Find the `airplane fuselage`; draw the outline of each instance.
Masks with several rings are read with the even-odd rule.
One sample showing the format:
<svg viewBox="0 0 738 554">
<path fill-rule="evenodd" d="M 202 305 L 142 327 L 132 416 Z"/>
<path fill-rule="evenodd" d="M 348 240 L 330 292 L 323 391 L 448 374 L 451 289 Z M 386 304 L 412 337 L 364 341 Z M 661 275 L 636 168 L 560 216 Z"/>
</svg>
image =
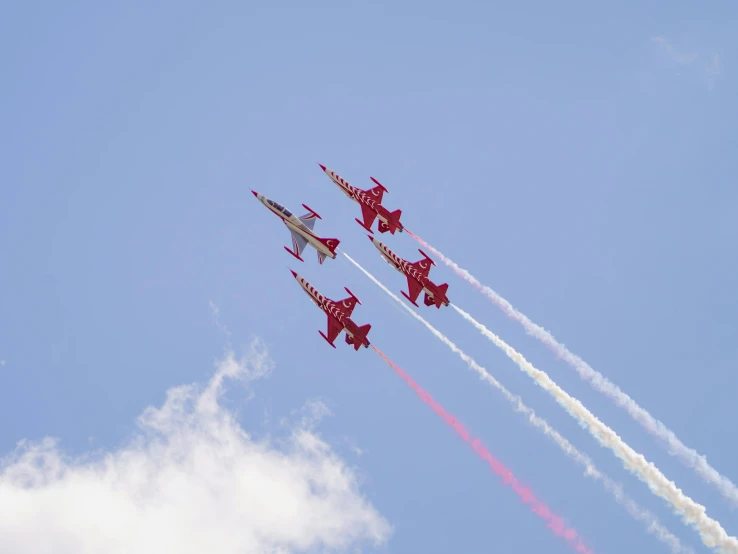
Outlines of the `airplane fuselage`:
<svg viewBox="0 0 738 554">
<path fill-rule="evenodd" d="M 330 317 L 334 317 L 342 326 L 347 335 L 353 338 L 357 335 L 356 330 L 358 329 L 358 325 L 340 309 L 339 305 L 321 294 L 308 282 L 300 276 L 295 276 L 295 278 L 314 303 Z"/>
<path fill-rule="evenodd" d="M 339 188 L 345 195 L 359 204 L 366 206 L 376 214 L 378 219 L 387 226 L 390 223 L 391 219 L 389 210 L 379 203 L 369 194 L 362 190 L 355 187 L 335 172 L 327 168 L 324 171 L 329 177 Z M 400 231 L 403 229 L 400 226 Z"/>
<path fill-rule="evenodd" d="M 288 228 L 304 238 L 307 242 L 317 250 L 332 259 L 336 259 L 336 254 L 329 249 L 320 241 L 318 236 L 310 229 L 295 215 L 284 207 L 261 194 L 255 193 L 257 198 L 266 208 L 279 217 Z"/>
<path fill-rule="evenodd" d="M 428 277 L 417 270 L 407 261 L 401 258 L 379 241 L 372 239 L 373 243 L 385 260 L 399 272 L 404 275 L 411 278 L 417 282 L 423 287 L 422 291 L 434 298 L 438 296 L 443 297 L 444 295 L 439 293 L 436 286 Z M 426 258 L 418 262 L 421 268 L 426 269 L 430 263 Z M 446 298 L 442 304 L 448 306 L 449 302 Z"/>
</svg>

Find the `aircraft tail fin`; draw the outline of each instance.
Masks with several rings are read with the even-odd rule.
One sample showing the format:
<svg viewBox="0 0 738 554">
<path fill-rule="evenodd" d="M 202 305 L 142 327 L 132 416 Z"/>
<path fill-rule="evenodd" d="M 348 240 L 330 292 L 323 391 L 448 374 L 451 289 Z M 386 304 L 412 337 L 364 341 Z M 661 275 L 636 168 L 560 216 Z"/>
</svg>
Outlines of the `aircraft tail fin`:
<svg viewBox="0 0 738 554">
<path fill-rule="evenodd" d="M 379 225 L 379 229 L 380 233 L 384 233 L 389 232 L 394 235 L 396 231 L 402 232 L 404 228 L 400 221 L 401 213 L 403 213 L 399 209 L 389 213 L 388 221 L 386 223 L 380 220 Z"/>
<path fill-rule="evenodd" d="M 340 240 L 333 238 L 317 238 L 321 243 L 329 249 L 329 250 L 335 257 L 337 248 L 340 243 Z"/>
<path fill-rule="evenodd" d="M 357 352 L 361 346 L 368 348 L 370 344 L 368 340 L 367 336 L 371 328 L 371 324 L 367 324 L 357 328 L 356 332 L 353 337 L 346 335 L 346 343 L 352 345 Z"/>
<path fill-rule="evenodd" d="M 390 231 L 393 235 L 398 229 L 401 233 L 404 228 L 400 222 L 400 218 L 402 213 L 399 208 L 390 214 L 392 218 L 389 224 L 390 228 Z"/>
<path fill-rule="evenodd" d="M 435 294 L 431 296 L 427 293 L 425 294 L 424 303 L 428 306 L 435 305 L 439 310 L 442 305 L 449 303 L 447 296 L 448 284 L 444 283 L 436 286 Z"/>
</svg>

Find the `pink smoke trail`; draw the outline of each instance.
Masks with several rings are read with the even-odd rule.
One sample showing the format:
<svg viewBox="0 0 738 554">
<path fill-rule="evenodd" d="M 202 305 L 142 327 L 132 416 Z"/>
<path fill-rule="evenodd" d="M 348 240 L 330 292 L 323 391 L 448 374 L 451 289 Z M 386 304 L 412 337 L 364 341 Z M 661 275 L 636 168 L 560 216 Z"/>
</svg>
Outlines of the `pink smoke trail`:
<svg viewBox="0 0 738 554">
<path fill-rule="evenodd" d="M 479 438 L 473 438 L 465 427 L 450 414 L 406 373 L 375 346 L 371 345 L 374 350 L 396 374 L 408 384 L 426 404 L 450 426 L 466 443 L 470 445 L 476 454 L 487 463 L 495 474 L 502 478 L 503 484 L 511 487 L 525 504 L 530 505 L 530 510 L 548 523 L 547 527 L 552 530 L 554 534 L 565 539 L 579 554 L 594 554 L 583 542 L 574 529 L 566 527 L 561 517 L 555 514 L 542 502 L 535 497 L 530 489 L 520 483 L 513 473 L 494 457 L 481 442 Z"/>
</svg>

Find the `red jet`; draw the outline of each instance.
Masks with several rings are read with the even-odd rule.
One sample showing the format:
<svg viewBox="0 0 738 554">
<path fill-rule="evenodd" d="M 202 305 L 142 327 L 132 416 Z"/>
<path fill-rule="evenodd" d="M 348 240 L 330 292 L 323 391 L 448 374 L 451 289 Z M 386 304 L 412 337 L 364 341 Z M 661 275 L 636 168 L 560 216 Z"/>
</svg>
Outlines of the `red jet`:
<svg viewBox="0 0 738 554">
<path fill-rule="evenodd" d="M 425 291 L 424 302 L 426 306 L 435 305 L 439 310 L 442 305 L 448 306 L 449 302 L 446 293 L 449 285 L 445 283 L 438 285 L 434 284 L 428 277 L 431 265 L 435 265 L 434 261 L 419 248 L 419 253 L 425 257 L 417 262 L 411 263 L 399 257 L 386 246 L 373 237 L 368 236 L 385 260 L 401 273 L 407 277 L 408 283 L 409 295 L 403 291 L 400 292 L 413 304 L 417 307 L 416 300 L 421 292 Z"/>
<path fill-rule="evenodd" d="M 382 233 L 389 232 L 394 235 L 396 231 L 402 232 L 404 228 L 400 221 L 401 213 L 399 209 L 391 212 L 381 204 L 383 193 L 388 193 L 387 189 L 373 177 L 369 177 L 377 186 L 366 191 L 353 186 L 335 172 L 320 164 L 321 168 L 338 187 L 350 198 L 355 201 L 361 206 L 363 222 L 356 218 L 357 223 L 373 234 L 372 228 L 375 218 L 379 219 L 378 230 Z"/>
<path fill-rule="evenodd" d="M 370 343 L 366 337 L 371 328 L 370 323 L 359 327 L 350 317 L 357 303 L 362 304 L 359 300 L 348 288 L 344 287 L 350 296 L 340 301 L 333 301 L 323 296 L 308 282 L 294 271 L 290 270 L 292 274 L 314 303 L 325 312 L 328 318 L 327 336 L 322 331 L 318 332 L 330 345 L 336 348 L 334 341 L 343 330 L 346 334 L 346 343 L 353 346 L 357 352 L 361 345 L 368 349 Z"/>
</svg>

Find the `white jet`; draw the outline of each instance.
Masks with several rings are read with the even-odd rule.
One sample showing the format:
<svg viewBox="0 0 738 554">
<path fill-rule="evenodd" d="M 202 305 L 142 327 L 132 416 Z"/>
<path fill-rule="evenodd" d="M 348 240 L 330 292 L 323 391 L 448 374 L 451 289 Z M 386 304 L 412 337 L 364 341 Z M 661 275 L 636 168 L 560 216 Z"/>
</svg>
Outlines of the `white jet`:
<svg viewBox="0 0 738 554">
<path fill-rule="evenodd" d="M 322 238 L 313 231 L 316 219 L 323 219 L 318 214 L 306 205 L 301 204 L 309 212 L 302 216 L 298 217 L 278 203 L 252 190 L 255 197 L 265 206 L 276 215 L 280 217 L 291 233 L 294 251 L 284 247 L 287 251 L 299 260 L 304 261 L 301 257 L 302 252 L 309 243 L 317 252 L 319 263 L 322 264 L 326 257 L 336 259 L 336 249 L 340 242 L 337 238 Z"/>
</svg>

